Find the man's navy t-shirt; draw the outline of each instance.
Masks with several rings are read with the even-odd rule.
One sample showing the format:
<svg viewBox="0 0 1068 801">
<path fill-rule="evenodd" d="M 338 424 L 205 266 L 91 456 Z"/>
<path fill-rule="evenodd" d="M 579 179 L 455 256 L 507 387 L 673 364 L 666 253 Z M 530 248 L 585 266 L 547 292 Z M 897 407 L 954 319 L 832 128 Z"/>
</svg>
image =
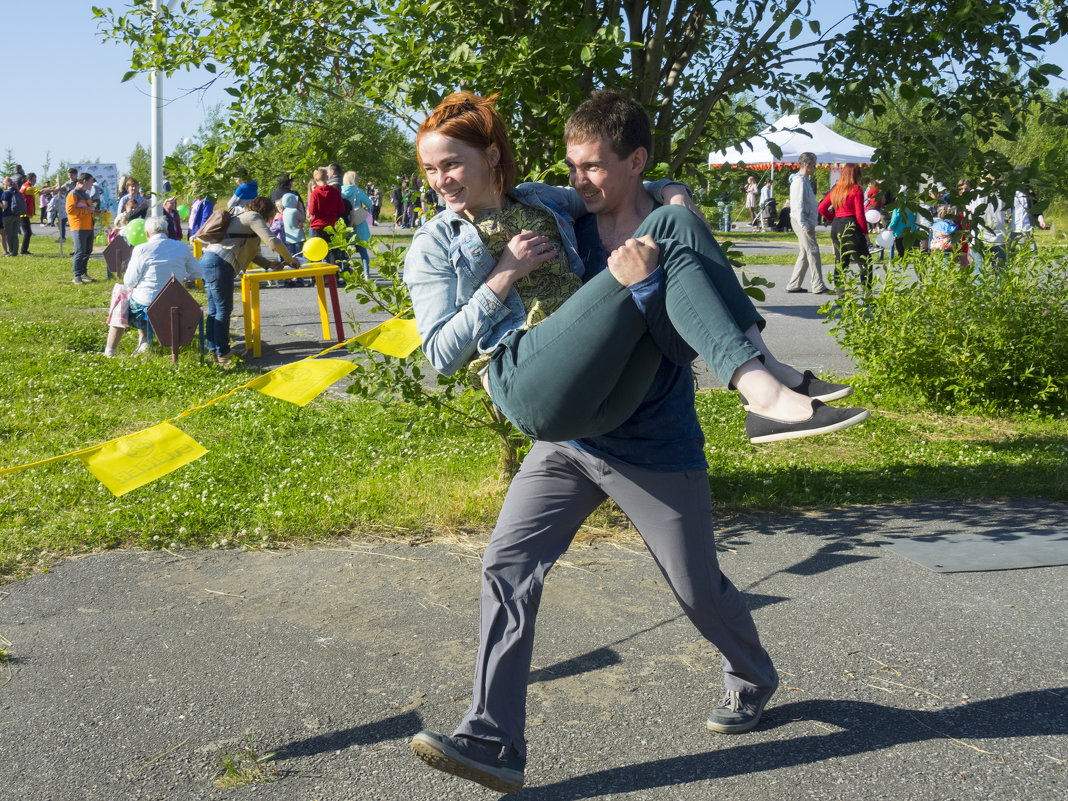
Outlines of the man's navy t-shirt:
<svg viewBox="0 0 1068 801">
<path fill-rule="evenodd" d="M 649 391 L 636 411 L 623 425 L 603 436 L 575 440 L 568 444 L 597 456 L 652 470 L 673 472 L 708 469 L 703 450 L 704 439 L 694 408 L 695 388 L 690 362 L 696 356 L 681 340 L 668 320 L 663 298 L 663 270 L 659 267 L 649 277 L 631 287 L 634 300 L 642 311 L 658 343 L 677 343 L 673 355 L 676 361 L 664 356 Z M 585 281 L 607 268 L 607 254 L 601 245 L 594 214 L 576 220 L 575 229 L 579 254 L 586 268 Z"/>
</svg>

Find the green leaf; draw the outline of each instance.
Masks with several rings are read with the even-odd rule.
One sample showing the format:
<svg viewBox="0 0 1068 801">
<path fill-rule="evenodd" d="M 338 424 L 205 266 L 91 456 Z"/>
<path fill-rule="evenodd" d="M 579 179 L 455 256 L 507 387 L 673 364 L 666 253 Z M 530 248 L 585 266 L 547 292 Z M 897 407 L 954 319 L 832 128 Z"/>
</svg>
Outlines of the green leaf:
<svg viewBox="0 0 1068 801">
<path fill-rule="evenodd" d="M 790 33 L 790 39 L 796 39 L 802 31 L 803 27 L 803 21 L 799 18 L 795 18 L 791 24 Z"/>
<path fill-rule="evenodd" d="M 132 70 L 125 73 L 122 77 L 120 82 L 127 82 L 135 77 L 138 73 Z"/>
<path fill-rule="evenodd" d="M 822 114 L 821 109 L 813 107 L 809 107 L 802 109 L 799 113 L 799 118 L 800 122 L 805 123 L 816 122 L 821 118 Z"/>
</svg>

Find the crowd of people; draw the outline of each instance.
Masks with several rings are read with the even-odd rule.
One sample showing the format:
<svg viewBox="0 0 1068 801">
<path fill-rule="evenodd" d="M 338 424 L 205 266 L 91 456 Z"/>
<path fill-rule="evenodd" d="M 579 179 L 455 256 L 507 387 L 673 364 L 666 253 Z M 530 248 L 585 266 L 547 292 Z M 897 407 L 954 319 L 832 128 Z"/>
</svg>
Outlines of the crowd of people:
<svg viewBox="0 0 1068 801">
<path fill-rule="evenodd" d="M 179 281 L 203 280 L 208 299 L 206 342 L 210 357 L 223 366 L 231 363 L 230 330 L 235 276 L 254 263 L 267 266 L 299 268 L 299 257 L 309 236 L 322 238 L 332 244 L 327 260 L 338 265 L 342 273 L 351 272 L 349 251 L 358 255 L 365 280 L 371 277 L 370 227 L 381 215 L 382 193 L 373 183 L 361 188 L 358 174 L 333 163 L 314 170 L 304 198 L 289 174 L 280 175 L 269 197 L 261 195 L 258 184 L 243 167 L 234 169 L 234 192 L 224 203 L 219 203 L 197 191 L 190 206 L 180 205 L 167 184 L 160 207 L 153 212 L 151 199 L 133 176 L 123 176 L 119 183 L 119 198 L 115 218 L 102 206 L 102 194 L 93 175 L 70 168 L 65 184 L 37 188 L 34 174 L 5 177 L 0 203 L 3 214 L 4 255 L 29 255 L 34 197 L 49 193 L 43 223 L 56 225 L 62 243 L 69 232 L 73 241 L 72 284 L 88 284 L 97 280 L 88 271 L 94 244 L 122 237 L 134 246 L 129 262 L 114 289 L 108 316 L 109 335 L 104 355 L 113 357 L 127 327 L 138 328 L 142 336 L 134 353 L 147 352 L 145 310 L 172 275 Z M 191 244 L 195 237 L 204 250 L 199 261 L 193 258 Z M 300 286 L 300 280 L 285 280 L 274 285 Z M 261 247 L 273 250 L 274 258 L 263 257 Z M 348 237 L 339 242 L 342 230 Z"/>
<path fill-rule="evenodd" d="M 967 180 L 960 181 L 954 194 L 941 183 L 931 182 L 914 199 L 918 212 L 895 204 L 897 194 L 907 196 L 910 188 L 901 185 L 896 194 L 875 179 L 864 182 L 860 164 L 844 164 L 834 186 L 818 203 L 814 178 L 818 158 L 813 152 L 801 153 L 797 171 L 790 176 L 789 197 L 778 216 L 770 180 L 760 187 L 755 176 L 749 176 L 743 190 L 752 228 L 758 231 L 793 231 L 798 239 L 799 254 L 786 289 L 791 293 L 834 294 L 835 275 L 856 265 L 861 285 L 870 289 L 872 282 L 872 256 L 877 250 L 879 262 L 887 253 L 902 258 L 909 249 L 954 256 L 963 267 L 988 263 L 997 270 L 1004 265 L 1010 245 L 1023 246 L 1037 251 L 1033 230 L 1047 227 L 1043 214 L 1034 212 L 1037 199 L 1032 188 L 1015 190 L 1011 209 L 1003 200 L 993 176 L 986 176 L 975 193 Z M 835 271 L 829 282 L 824 280 L 815 227 L 822 221 L 830 225 Z M 802 285 L 807 275 L 811 276 L 808 291 Z M 760 196 L 760 213 L 756 212 L 758 191 Z M 977 221 L 976 230 L 970 230 L 972 220 Z"/>
</svg>

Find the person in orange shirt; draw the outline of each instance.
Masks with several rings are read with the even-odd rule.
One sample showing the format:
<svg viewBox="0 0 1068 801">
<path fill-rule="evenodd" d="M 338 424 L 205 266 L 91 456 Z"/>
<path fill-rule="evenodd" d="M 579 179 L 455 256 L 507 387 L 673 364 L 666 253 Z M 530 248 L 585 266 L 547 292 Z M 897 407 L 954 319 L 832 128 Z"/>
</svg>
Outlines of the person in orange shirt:
<svg viewBox="0 0 1068 801">
<path fill-rule="evenodd" d="M 74 188 L 66 197 L 66 208 L 69 226 L 74 240 L 73 275 L 72 283 L 77 284 L 91 283 L 96 280 L 88 275 L 88 261 L 93 249 L 94 221 L 94 207 L 89 194 L 95 181 L 91 174 L 84 172 L 79 175 Z"/>
</svg>

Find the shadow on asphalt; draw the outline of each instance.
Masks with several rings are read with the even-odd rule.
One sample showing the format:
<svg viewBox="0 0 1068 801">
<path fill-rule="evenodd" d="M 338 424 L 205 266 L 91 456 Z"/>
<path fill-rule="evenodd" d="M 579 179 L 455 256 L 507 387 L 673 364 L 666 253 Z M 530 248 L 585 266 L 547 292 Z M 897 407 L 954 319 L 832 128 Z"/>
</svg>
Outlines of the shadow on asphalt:
<svg viewBox="0 0 1068 801">
<path fill-rule="evenodd" d="M 775 306 L 764 305 L 760 306 L 759 311 L 762 315 L 778 315 L 786 317 L 791 317 L 810 320 L 823 320 L 826 316 L 819 313 L 819 309 L 823 302 L 828 296 L 819 295 L 821 305 L 797 305 Z M 810 297 L 808 294 L 801 297 Z"/>
<path fill-rule="evenodd" d="M 354 746 L 367 745 L 409 737 L 423 728 L 422 718 L 412 710 L 380 721 L 322 734 L 301 740 L 296 740 L 282 746 L 275 751 L 275 760 L 280 760 L 305 757 L 333 751 L 338 751 Z"/>
<path fill-rule="evenodd" d="M 605 646 L 543 668 L 532 670 L 529 675 L 528 684 L 553 680 L 594 671 L 621 663 L 622 660 L 617 651 L 612 648 Z"/>
<path fill-rule="evenodd" d="M 714 742 L 726 746 L 698 754 L 665 759 L 597 772 L 547 785 L 529 788 L 514 795 L 516 799 L 567 801 L 652 789 L 811 764 L 823 760 L 888 749 L 898 745 L 953 738 L 968 746 L 967 740 L 1068 735 L 1068 719 L 1063 712 L 1063 703 L 1068 697 L 1068 686 L 1049 690 L 1030 691 L 935 711 L 915 711 L 857 701 L 806 701 L 768 708 L 760 728 L 768 728 L 799 720 L 817 721 L 838 731 L 779 740 L 745 744 L 729 737 L 716 737 Z"/>
</svg>

